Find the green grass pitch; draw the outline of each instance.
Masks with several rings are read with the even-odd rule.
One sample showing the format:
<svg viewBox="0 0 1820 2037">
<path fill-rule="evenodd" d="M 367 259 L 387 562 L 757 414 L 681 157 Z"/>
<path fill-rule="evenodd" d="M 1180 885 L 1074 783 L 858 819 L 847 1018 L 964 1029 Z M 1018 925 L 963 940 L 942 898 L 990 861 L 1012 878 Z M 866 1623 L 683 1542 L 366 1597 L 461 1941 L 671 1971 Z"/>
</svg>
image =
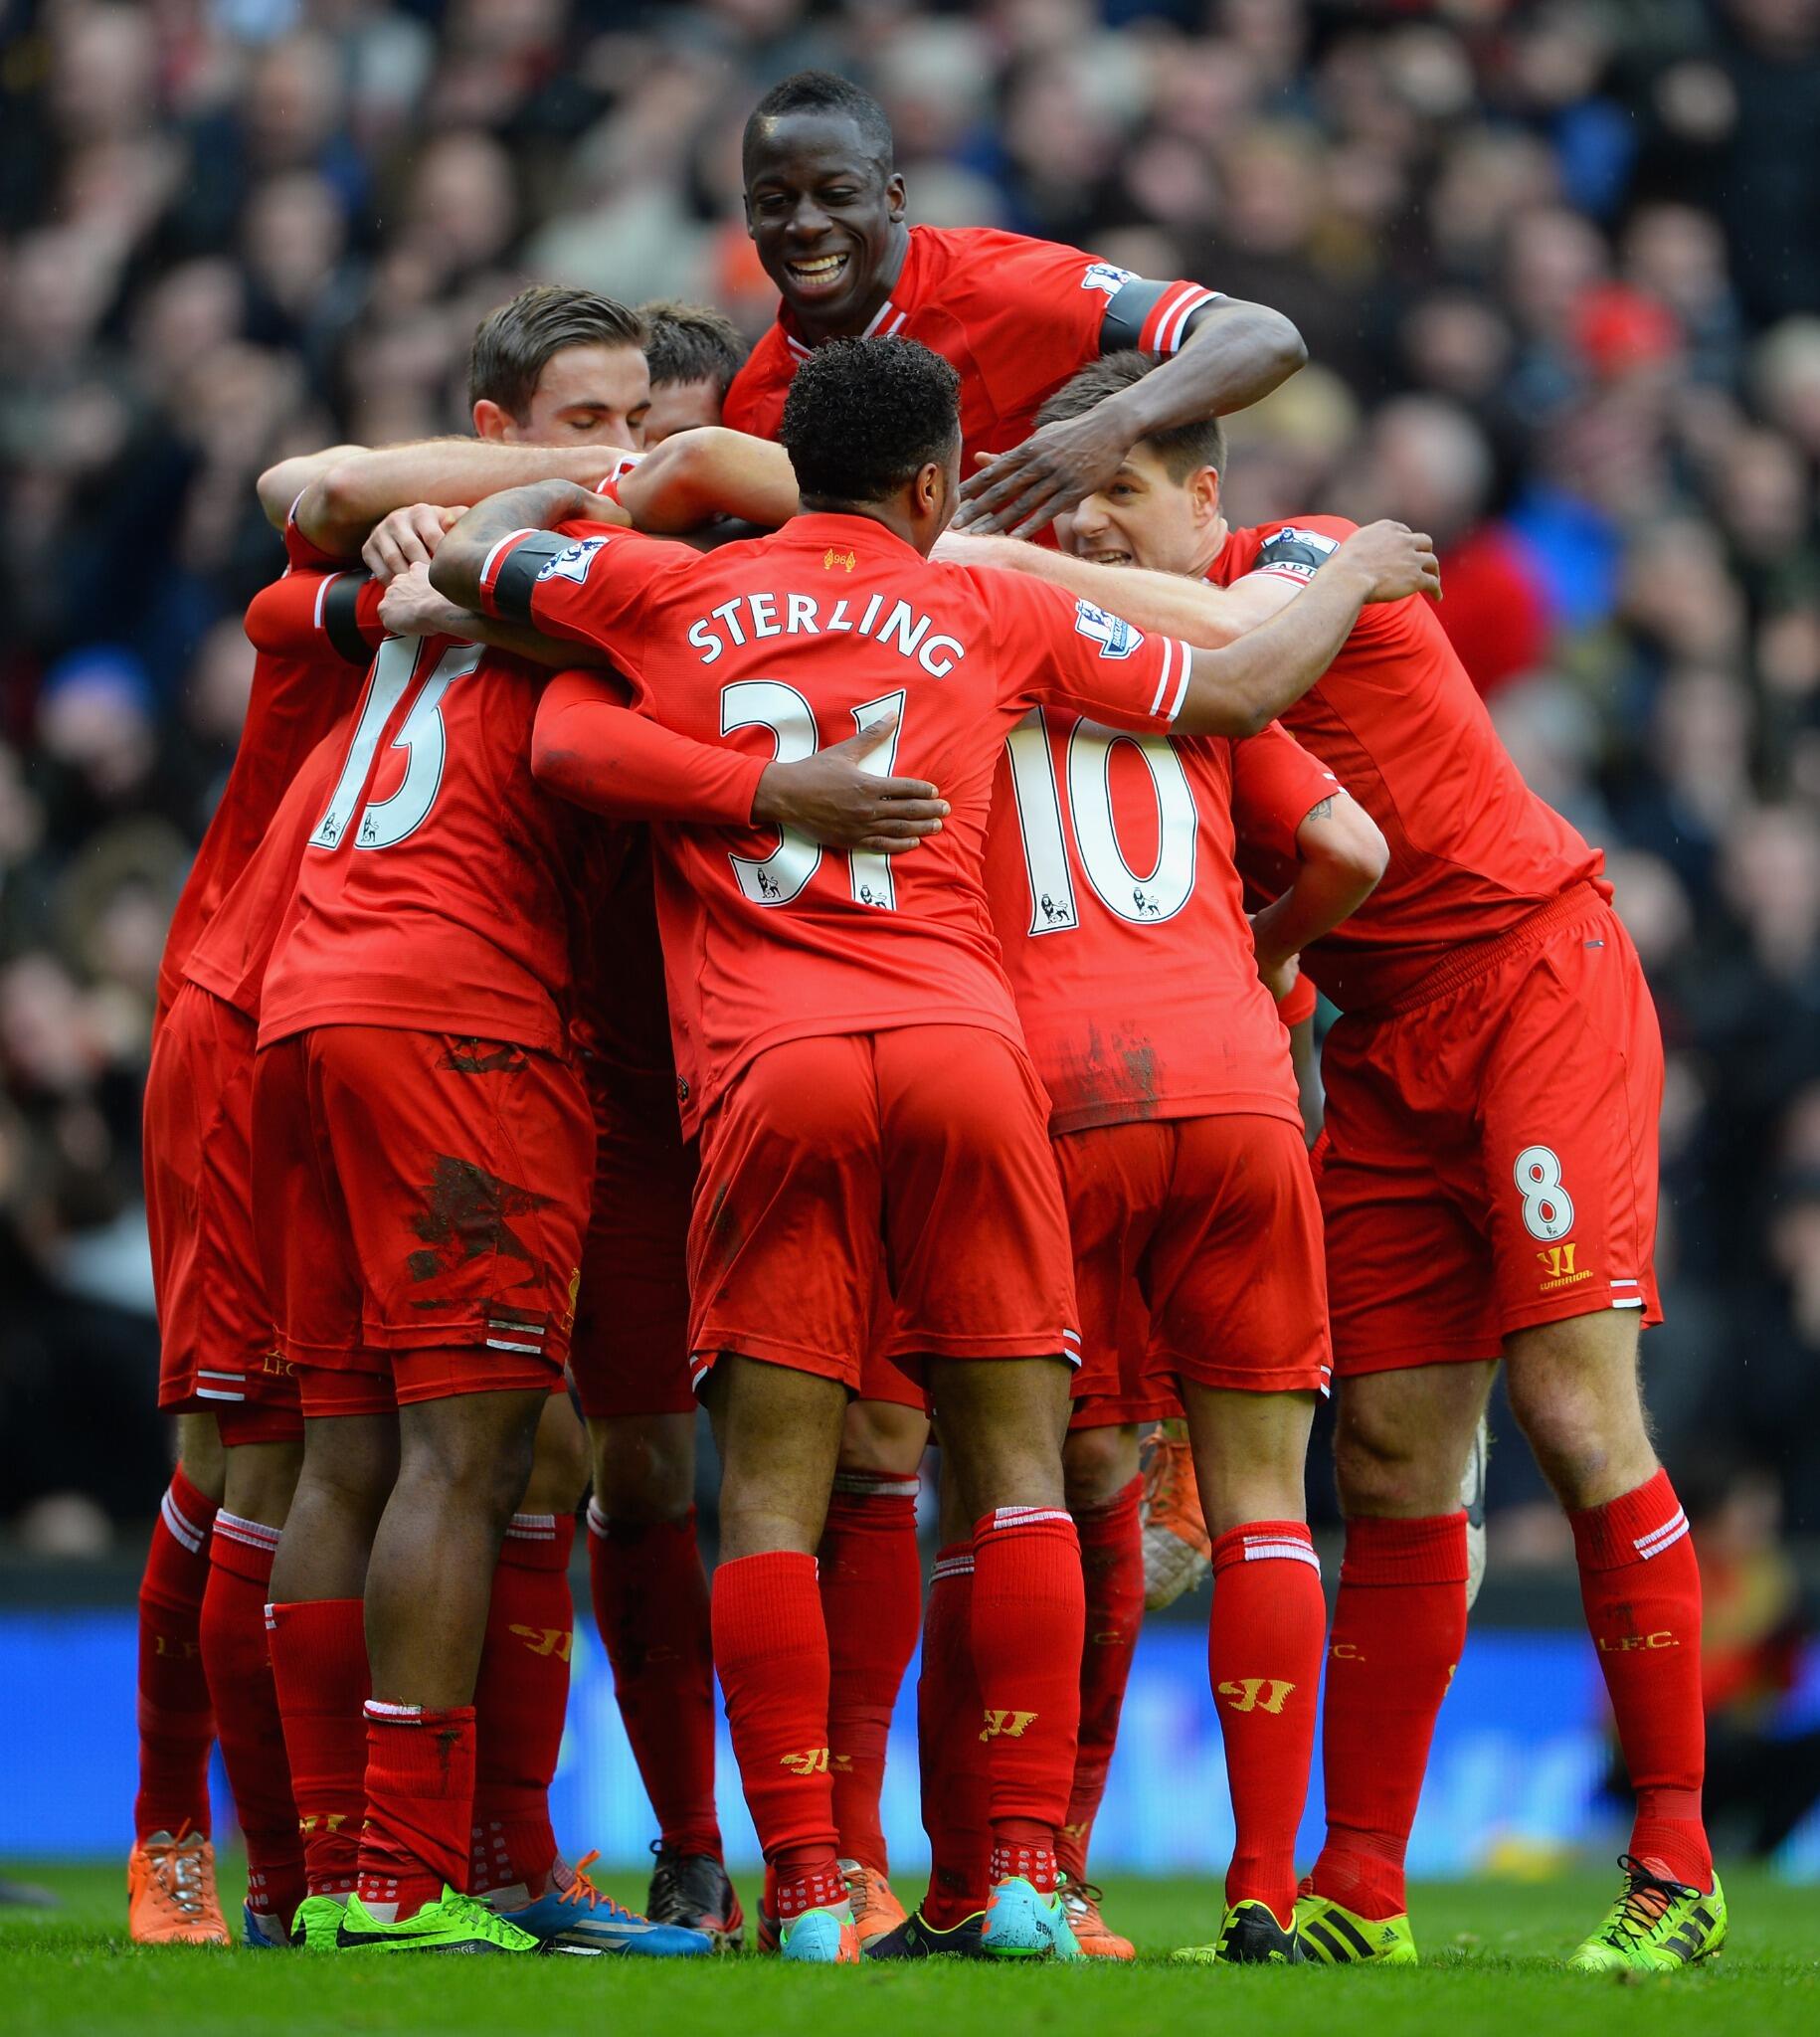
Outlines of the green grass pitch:
<svg viewBox="0 0 1820 2037">
<path fill-rule="evenodd" d="M 1616 1877 L 1575 1876 L 1540 1885 L 1462 1884 L 1419 1887 L 1411 1908 L 1425 1962 L 1418 1971 L 1176 1969 L 1161 1962 L 1171 1945 L 1210 1938 L 1218 1922 L 1218 1890 L 1211 1882 L 1117 1880 L 1108 1892 L 1109 1916 L 1141 1945 L 1141 1965 L 999 1970 L 952 1962 L 804 1972 L 755 1956 L 680 1967 L 611 1959 L 348 1961 L 283 1954 L 130 1949 L 123 1942 L 123 1878 L 119 1870 L 19 1861 L 0 1870 L 52 1886 L 65 1900 L 55 1913 L 0 1908 L 0 2028 L 18 2037 L 44 2032 L 184 2033 L 184 2037 L 273 2033 L 426 2033 L 426 2037 L 512 2032 L 514 2037 L 726 2033 L 756 2037 L 1134 2037 L 1176 2032 L 1197 2037 L 1473 2037 L 1493 2030 L 1528 2037 L 1622 2037 L 1625 2032 L 1762 2037 L 1820 2032 L 1820 1894 L 1740 1871 L 1727 1877 L 1732 1920 L 1730 1949 L 1706 1969 L 1641 1984 L 1580 1979 L 1554 1964 L 1611 1901 Z M 637 1894 L 636 1870 L 603 1881 L 625 1897 Z M 236 1863 L 227 1864 L 222 1887 L 235 1888 Z M 756 1890 L 741 1889 L 750 1915 Z"/>
</svg>

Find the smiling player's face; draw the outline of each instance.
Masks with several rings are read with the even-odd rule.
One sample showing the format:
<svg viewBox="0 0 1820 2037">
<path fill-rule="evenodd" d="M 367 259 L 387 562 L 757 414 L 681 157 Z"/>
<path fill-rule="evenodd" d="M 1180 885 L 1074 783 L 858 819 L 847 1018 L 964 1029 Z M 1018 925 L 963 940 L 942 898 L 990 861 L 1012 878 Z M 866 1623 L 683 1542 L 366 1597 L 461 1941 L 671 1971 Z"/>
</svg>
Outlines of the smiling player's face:
<svg viewBox="0 0 1820 2037">
<path fill-rule="evenodd" d="M 857 333 L 883 300 L 906 207 L 902 177 L 887 173 L 868 152 L 858 125 L 845 113 L 803 112 L 767 121 L 748 151 L 745 165 L 747 221 L 762 266 L 799 321 L 815 334 Z"/>
<path fill-rule="evenodd" d="M 1220 533 L 1218 476 L 1212 467 L 1199 467 L 1178 482 L 1155 451 L 1141 443 L 1130 452 L 1110 481 L 1055 522 L 1060 546 L 1075 556 L 1102 563 L 1189 575 L 1202 569 Z"/>
</svg>

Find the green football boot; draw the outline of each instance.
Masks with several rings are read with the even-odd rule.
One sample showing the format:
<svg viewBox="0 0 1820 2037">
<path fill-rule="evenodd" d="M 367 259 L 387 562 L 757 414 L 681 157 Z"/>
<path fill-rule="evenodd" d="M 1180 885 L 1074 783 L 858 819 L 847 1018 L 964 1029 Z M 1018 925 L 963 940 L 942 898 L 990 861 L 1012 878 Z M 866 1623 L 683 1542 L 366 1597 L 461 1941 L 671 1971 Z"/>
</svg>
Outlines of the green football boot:
<svg viewBox="0 0 1820 2037">
<path fill-rule="evenodd" d="M 1672 1879 L 1661 1860 L 1626 1855 L 1618 1860 L 1627 1877 L 1625 1889 L 1598 1930 L 1579 1945 L 1567 1962 L 1571 1970 L 1582 1972 L 1668 1972 L 1692 1965 L 1722 1950 L 1729 1924 L 1725 1894 L 1716 1874 L 1711 1895 Z"/>
<path fill-rule="evenodd" d="M 336 1948 L 343 1953 L 541 1953 L 542 1942 L 481 1903 L 445 1885 L 442 1898 L 408 1919 L 388 1924 L 374 1919 L 355 1895 L 350 1895 L 336 1935 Z"/>
<path fill-rule="evenodd" d="M 1174 1962 L 1195 1964 L 1300 1963 L 1307 1959 L 1293 1929 L 1285 1929 L 1264 1902 L 1248 1898 L 1227 1909 L 1219 1937 L 1214 1944 L 1179 1948 L 1171 1954 Z"/>
<path fill-rule="evenodd" d="M 1305 1890 L 1298 1898 L 1296 1909 L 1296 1938 L 1306 1960 L 1327 1964 L 1369 1963 L 1399 1966 L 1418 1964 L 1418 1953 L 1406 1913 L 1380 1920 L 1365 1919 L 1330 1899 Z"/>
<path fill-rule="evenodd" d="M 337 1947 L 337 1937 L 346 1913 L 342 1899 L 334 1896 L 318 1895 L 305 1898 L 293 1916 L 289 1937 L 291 1945 L 312 1952 L 334 1951 Z"/>
</svg>

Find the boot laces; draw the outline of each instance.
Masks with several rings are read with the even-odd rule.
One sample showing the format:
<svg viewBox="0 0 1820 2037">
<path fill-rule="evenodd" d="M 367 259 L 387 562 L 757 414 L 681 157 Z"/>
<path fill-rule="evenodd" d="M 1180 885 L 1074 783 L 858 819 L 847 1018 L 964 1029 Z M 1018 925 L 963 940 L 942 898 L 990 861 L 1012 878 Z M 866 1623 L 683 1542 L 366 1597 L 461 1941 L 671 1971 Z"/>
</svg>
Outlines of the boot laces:
<svg viewBox="0 0 1820 2037">
<path fill-rule="evenodd" d="M 168 1843 L 147 1847 L 158 1885 L 170 1902 L 190 1920 L 198 1920 L 204 1907 L 203 1854 L 201 1841 L 185 1844 L 192 1826 L 186 1819 Z"/>
<path fill-rule="evenodd" d="M 1683 1885 L 1660 1876 L 1633 1855 L 1621 1855 L 1618 1863 L 1627 1876 L 1627 1887 L 1608 1924 L 1606 1936 L 1610 1940 L 1632 1945 L 1640 1944 L 1660 1923 L 1673 1903 L 1699 1893 Z"/>
<path fill-rule="evenodd" d="M 570 1870 L 572 1878 L 558 1899 L 564 1904 L 574 1904 L 589 1910 L 604 1909 L 610 1917 L 622 1918 L 630 1922 L 641 1922 L 637 1915 L 616 1901 L 593 1881 L 587 1871 L 600 1856 L 598 1848 L 588 1851 Z"/>
</svg>

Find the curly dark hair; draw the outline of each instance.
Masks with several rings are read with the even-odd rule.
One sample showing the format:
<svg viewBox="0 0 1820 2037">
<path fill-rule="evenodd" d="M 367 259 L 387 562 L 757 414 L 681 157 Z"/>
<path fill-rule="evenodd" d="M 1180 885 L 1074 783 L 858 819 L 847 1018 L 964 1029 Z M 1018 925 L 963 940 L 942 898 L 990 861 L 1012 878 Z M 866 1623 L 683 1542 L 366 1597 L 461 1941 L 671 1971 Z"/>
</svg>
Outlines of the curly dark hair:
<svg viewBox="0 0 1820 2037">
<path fill-rule="evenodd" d="M 915 341 L 872 337 L 835 339 L 817 348 L 797 370 L 786 403 L 779 439 L 790 456 L 805 502 L 879 502 L 905 486 L 925 463 L 947 460 L 959 439 L 959 376 L 947 361 Z"/>
</svg>

